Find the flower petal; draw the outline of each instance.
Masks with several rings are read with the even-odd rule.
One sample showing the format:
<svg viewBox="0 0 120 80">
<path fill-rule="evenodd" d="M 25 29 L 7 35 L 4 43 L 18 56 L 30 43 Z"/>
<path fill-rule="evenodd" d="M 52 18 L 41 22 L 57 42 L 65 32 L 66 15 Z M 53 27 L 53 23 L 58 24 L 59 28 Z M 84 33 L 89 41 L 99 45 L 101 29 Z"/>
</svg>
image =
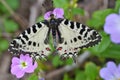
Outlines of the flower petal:
<svg viewBox="0 0 120 80">
<path fill-rule="evenodd" d="M 120 63 L 118 66 L 117 72 L 115 73 L 116 77 L 120 79 Z"/>
<path fill-rule="evenodd" d="M 32 59 L 29 55 L 25 55 L 25 60 L 23 60 L 29 64 L 32 63 Z"/>
<path fill-rule="evenodd" d="M 23 60 L 27 60 L 26 59 L 25 55 L 21 54 L 20 56 L 20 60 L 25 61 Z"/>
<path fill-rule="evenodd" d="M 24 76 L 25 72 L 21 70 L 22 71 L 19 71 L 16 75 L 17 78 L 20 78 Z"/>
<path fill-rule="evenodd" d="M 11 72 L 14 76 L 15 74 L 17 78 L 19 78 L 23 77 L 25 72 L 21 69 L 20 68 L 19 66 L 13 66 L 15 67 L 11 67 Z"/>
<path fill-rule="evenodd" d="M 44 16 L 44 19 L 48 20 L 49 19 L 52 12 L 53 11 L 48 11 L 50 12 L 46 12 Z"/>
<path fill-rule="evenodd" d="M 100 71 L 100 73 L 99 73 L 102 78 L 106 80 L 109 80 L 113 78 L 114 77 L 110 71 L 106 68 L 102 68 Z"/>
<path fill-rule="evenodd" d="M 116 33 L 110 35 L 111 41 L 117 44 L 120 43 L 120 34 L 116 34 L 118 33 L 114 34 Z"/>
<path fill-rule="evenodd" d="M 16 66 L 11 67 L 11 73 L 15 75 L 16 74 L 20 71 L 22 70 L 20 69 L 19 65 L 18 65 Z"/>
<path fill-rule="evenodd" d="M 104 31 L 109 34 L 113 33 L 120 32 L 120 15 L 116 14 L 111 14 L 106 17 L 106 21 L 104 27 Z"/>
<path fill-rule="evenodd" d="M 120 18 L 120 16 L 117 14 L 114 13 L 109 15 L 106 17 L 106 23 L 107 21 L 111 22 L 115 20 Z"/>
<path fill-rule="evenodd" d="M 61 8 L 55 8 L 53 12 L 53 14 L 54 14 L 56 18 L 65 18 L 63 17 L 64 13 L 64 10 Z"/>
<path fill-rule="evenodd" d="M 31 65 L 28 64 L 28 67 L 24 69 L 25 72 L 30 73 L 34 72 L 34 71 L 37 67 L 37 62 L 34 62 L 34 65 L 29 64 Z"/>
<path fill-rule="evenodd" d="M 104 31 L 109 34 L 114 33 L 116 32 L 115 26 L 116 28 L 116 23 L 114 22 L 110 23 L 112 22 L 106 22 L 104 25 Z"/>
<path fill-rule="evenodd" d="M 12 65 L 10 66 L 15 66 L 20 64 L 20 62 L 19 58 L 15 57 L 13 57 L 12 60 Z"/>
<path fill-rule="evenodd" d="M 113 61 L 109 61 L 107 64 L 107 69 L 112 73 L 113 73 L 117 70 L 117 66 L 116 65 Z"/>
</svg>

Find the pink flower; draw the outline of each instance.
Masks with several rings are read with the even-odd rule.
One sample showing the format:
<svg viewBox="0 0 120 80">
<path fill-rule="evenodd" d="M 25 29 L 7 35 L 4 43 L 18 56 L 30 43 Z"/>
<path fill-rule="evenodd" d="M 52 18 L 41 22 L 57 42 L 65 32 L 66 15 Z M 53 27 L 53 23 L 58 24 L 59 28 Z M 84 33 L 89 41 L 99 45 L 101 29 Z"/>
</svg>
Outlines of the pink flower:
<svg viewBox="0 0 120 80">
<path fill-rule="evenodd" d="M 18 78 L 19 78 L 23 77 L 25 73 L 30 73 L 34 72 L 34 71 L 37 67 L 37 62 L 34 62 L 34 65 L 32 59 L 28 54 L 24 55 L 22 54 L 21 53 L 20 58 L 16 57 L 13 57 L 12 60 L 11 69 L 11 73 L 17 77 Z"/>
<path fill-rule="evenodd" d="M 56 8 L 52 11 L 49 11 L 45 13 L 44 18 L 44 19 L 48 20 L 49 19 L 51 14 L 54 14 L 55 18 L 65 18 L 63 17 L 64 13 L 64 10 L 61 8 Z"/>
</svg>

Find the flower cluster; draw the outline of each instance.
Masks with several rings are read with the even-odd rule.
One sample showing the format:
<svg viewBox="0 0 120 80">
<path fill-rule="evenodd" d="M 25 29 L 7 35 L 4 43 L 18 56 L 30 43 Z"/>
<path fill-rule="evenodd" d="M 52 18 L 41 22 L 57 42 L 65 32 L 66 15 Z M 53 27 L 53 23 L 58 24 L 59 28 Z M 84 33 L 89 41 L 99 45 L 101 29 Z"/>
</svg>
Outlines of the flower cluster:
<svg viewBox="0 0 120 80">
<path fill-rule="evenodd" d="M 118 44 L 119 42 L 120 44 L 120 15 L 116 14 L 111 14 L 107 16 L 106 19 L 104 27 L 104 31 L 109 34 L 110 34 L 111 41 Z"/>
<path fill-rule="evenodd" d="M 37 67 L 37 62 L 34 62 L 34 65 L 32 59 L 28 54 L 24 55 L 22 54 L 21 53 L 20 58 L 16 57 L 13 57 L 12 60 L 11 68 L 11 72 L 14 76 L 15 74 L 17 78 L 19 78 L 23 77 L 25 73 L 30 73 L 34 72 L 34 71 Z"/>
<path fill-rule="evenodd" d="M 44 18 L 44 19 L 48 20 L 49 19 L 51 14 L 53 14 L 56 19 L 59 18 L 65 18 L 63 17 L 64 13 L 64 10 L 61 8 L 56 8 L 52 11 L 49 11 L 45 13 Z"/>
<path fill-rule="evenodd" d="M 117 67 L 116 64 L 114 62 L 110 61 L 111 62 L 108 62 L 106 67 L 105 67 L 100 70 L 100 76 L 105 80 L 120 80 L 120 63 Z"/>
</svg>

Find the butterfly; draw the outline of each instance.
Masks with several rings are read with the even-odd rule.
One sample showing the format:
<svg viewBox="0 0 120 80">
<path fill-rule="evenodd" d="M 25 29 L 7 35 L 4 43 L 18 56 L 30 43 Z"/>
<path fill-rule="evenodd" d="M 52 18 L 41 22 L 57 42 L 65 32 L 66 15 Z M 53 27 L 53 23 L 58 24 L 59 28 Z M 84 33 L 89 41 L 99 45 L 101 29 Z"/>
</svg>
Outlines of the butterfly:
<svg viewBox="0 0 120 80">
<path fill-rule="evenodd" d="M 99 33 L 95 30 L 88 27 L 80 23 L 71 21 L 71 20 L 60 18 L 55 18 L 55 15 L 53 14 L 51 14 L 49 20 L 44 20 L 35 24 L 27 29 L 12 41 L 10 45 L 9 50 L 12 54 L 20 55 L 23 52 L 29 53 L 31 57 L 35 58 L 33 59 L 37 59 L 46 58 L 51 52 L 51 48 L 49 44 L 50 37 L 48 36 L 52 35 L 53 41 L 53 45 L 55 49 L 55 52 L 60 55 L 61 58 L 68 58 L 70 57 L 74 59 L 76 58 L 79 51 L 80 50 L 83 48 L 86 48 L 91 47 L 97 44 L 101 41 L 101 37 Z"/>
</svg>

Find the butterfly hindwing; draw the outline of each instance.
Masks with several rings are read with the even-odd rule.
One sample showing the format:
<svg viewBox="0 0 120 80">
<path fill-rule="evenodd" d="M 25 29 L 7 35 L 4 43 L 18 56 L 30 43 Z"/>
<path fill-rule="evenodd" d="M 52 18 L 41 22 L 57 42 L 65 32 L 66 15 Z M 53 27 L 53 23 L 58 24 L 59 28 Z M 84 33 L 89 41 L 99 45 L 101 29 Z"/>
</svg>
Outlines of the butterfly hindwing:
<svg viewBox="0 0 120 80">
<path fill-rule="evenodd" d="M 23 52 L 28 52 L 31 56 L 35 58 L 35 59 L 38 58 L 47 57 L 45 56 L 49 55 L 50 52 L 50 48 L 49 44 L 45 44 L 44 40 L 45 42 L 45 39 L 49 36 L 47 36 L 49 29 L 46 24 L 45 24 L 41 22 L 35 24 L 34 25 L 26 30 L 11 42 L 9 49 L 11 52 L 11 53 L 15 54 L 19 54 L 18 55 L 22 53 Z"/>
<path fill-rule="evenodd" d="M 58 52 L 61 56 L 68 57 L 72 57 L 74 58 L 79 50 L 83 48 L 86 48 L 94 46 L 94 45 L 99 43 L 101 41 L 101 37 L 98 33 L 98 32 L 82 24 L 77 22 L 73 22 L 66 19 L 63 19 L 63 20 L 59 25 L 58 27 L 61 34 L 61 36 L 64 40 L 64 41 L 63 43 L 58 45 L 57 48 L 63 47 L 61 48 L 63 49 L 58 50 Z"/>
</svg>

